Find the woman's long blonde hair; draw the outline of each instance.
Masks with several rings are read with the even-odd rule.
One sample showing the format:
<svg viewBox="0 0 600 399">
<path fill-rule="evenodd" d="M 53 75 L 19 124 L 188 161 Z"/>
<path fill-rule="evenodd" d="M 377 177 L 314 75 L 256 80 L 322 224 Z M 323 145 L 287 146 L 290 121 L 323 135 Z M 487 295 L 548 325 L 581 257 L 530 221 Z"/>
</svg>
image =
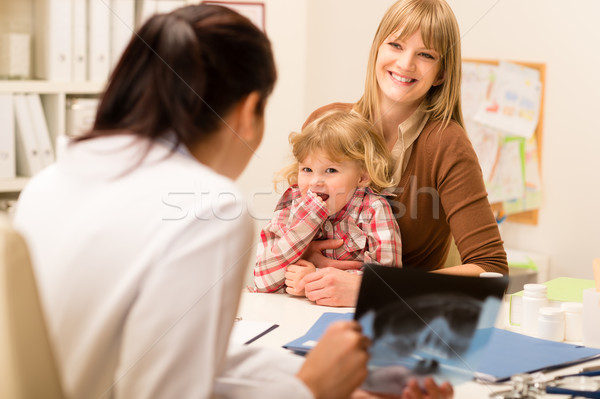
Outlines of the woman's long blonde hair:
<svg viewBox="0 0 600 399">
<path fill-rule="evenodd" d="M 385 188 L 392 187 L 392 159 L 381 136 L 368 121 L 357 114 L 345 111 L 331 111 L 326 113 L 306 126 L 300 133 L 291 133 L 289 137 L 295 162 L 286 167 L 279 172 L 279 178 L 275 180 L 276 185 L 282 180 L 286 180 L 289 185 L 297 184 L 299 163 L 317 151 L 322 151 L 330 160 L 337 162 L 349 160 L 357 162 L 363 170 L 367 172 L 371 180 L 369 186 L 375 192 L 379 193 Z"/>
<path fill-rule="evenodd" d="M 385 39 L 395 32 L 399 33 L 398 40 L 405 40 L 420 29 L 423 41 L 426 47 L 433 49 L 440 54 L 440 74 L 444 74 L 445 80 L 438 86 L 432 86 L 425 98 L 426 111 L 430 114 L 430 119 L 442 121 L 442 127 L 447 126 L 451 119 L 465 128 L 461 108 L 461 52 L 459 27 L 452 9 L 444 0 L 399 0 L 388 9 L 380 23 L 371 46 L 366 76 L 365 93 L 355 106 L 355 110 L 377 126 L 381 126 L 381 112 L 378 96 L 378 86 L 375 67 L 379 49 Z"/>
</svg>

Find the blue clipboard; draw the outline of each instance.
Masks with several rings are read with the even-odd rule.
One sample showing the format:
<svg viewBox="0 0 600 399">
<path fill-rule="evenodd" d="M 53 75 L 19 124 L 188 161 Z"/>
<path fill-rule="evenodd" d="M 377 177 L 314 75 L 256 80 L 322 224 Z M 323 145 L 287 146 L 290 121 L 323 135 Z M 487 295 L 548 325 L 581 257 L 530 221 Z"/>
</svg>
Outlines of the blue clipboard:
<svg viewBox="0 0 600 399">
<path fill-rule="evenodd" d="M 299 354 L 305 354 L 313 348 L 316 343 L 321 337 L 329 325 L 335 321 L 344 320 L 352 320 L 354 316 L 353 312 L 345 313 L 325 312 L 319 318 L 304 335 L 282 346 L 285 348 L 291 350 Z"/>
<path fill-rule="evenodd" d="M 496 382 L 507 380 L 515 374 L 554 370 L 585 362 L 600 356 L 600 349 L 591 348 L 577 345 L 540 339 L 501 329 L 494 328 L 486 347 L 483 358 L 475 374 L 476 378 L 483 381 Z"/>
</svg>

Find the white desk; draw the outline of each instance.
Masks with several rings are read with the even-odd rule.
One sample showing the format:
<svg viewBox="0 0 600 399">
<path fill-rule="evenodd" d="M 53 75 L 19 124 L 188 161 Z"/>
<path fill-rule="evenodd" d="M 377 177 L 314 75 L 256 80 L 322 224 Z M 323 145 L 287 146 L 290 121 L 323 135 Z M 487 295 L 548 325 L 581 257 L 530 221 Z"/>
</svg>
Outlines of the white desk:
<svg viewBox="0 0 600 399">
<path fill-rule="evenodd" d="M 279 327 L 253 342 L 251 346 L 258 346 L 281 349 L 283 351 L 282 345 L 304 334 L 324 312 L 337 312 L 341 313 L 354 312 L 354 308 L 338 308 L 315 305 L 305 298 L 296 297 L 286 294 L 275 294 L 253 293 L 243 292 L 238 313 L 243 320 L 256 321 L 264 321 L 280 325 Z M 491 393 L 506 390 L 511 388 L 505 384 L 485 384 L 473 382 L 469 382 L 455 386 L 455 399 L 487 399 Z M 549 377 L 578 372 L 584 365 L 578 365 L 570 368 L 565 368 L 553 373 L 548 373 Z M 539 398 L 556 399 L 565 399 L 570 397 L 563 395 L 544 395 Z M 600 359 L 585 364 L 585 366 L 600 365 Z M 505 315 L 507 310 L 503 309 L 500 314 Z M 499 319 L 498 325 L 503 321 Z M 502 324 L 497 327 L 504 327 Z"/>
<path fill-rule="evenodd" d="M 324 312 L 354 313 L 354 308 L 339 308 L 315 305 L 307 299 L 286 294 L 258 293 L 243 292 L 237 315 L 244 320 L 253 321 L 263 321 L 280 325 L 279 327 L 253 342 L 251 345 L 281 349 L 283 351 L 287 351 L 282 345 L 303 335 L 316 321 Z"/>
</svg>

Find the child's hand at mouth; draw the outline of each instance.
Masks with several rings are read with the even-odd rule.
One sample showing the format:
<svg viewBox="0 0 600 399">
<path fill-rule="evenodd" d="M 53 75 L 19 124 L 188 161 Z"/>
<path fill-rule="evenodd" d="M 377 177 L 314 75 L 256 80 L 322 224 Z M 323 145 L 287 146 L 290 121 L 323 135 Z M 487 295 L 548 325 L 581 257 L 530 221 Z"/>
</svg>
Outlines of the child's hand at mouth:
<svg viewBox="0 0 600 399">
<path fill-rule="evenodd" d="M 307 195 L 311 195 L 310 194 L 314 195 L 314 196 L 318 202 L 320 202 L 327 210 L 329 213 L 329 207 L 328 207 L 326 202 L 329 197 L 329 195 L 324 193 L 320 193 L 309 190 L 307 193 Z"/>
<path fill-rule="evenodd" d="M 327 200 L 329 197 L 329 195 L 324 193 L 315 193 L 323 202 L 327 201 Z"/>
</svg>

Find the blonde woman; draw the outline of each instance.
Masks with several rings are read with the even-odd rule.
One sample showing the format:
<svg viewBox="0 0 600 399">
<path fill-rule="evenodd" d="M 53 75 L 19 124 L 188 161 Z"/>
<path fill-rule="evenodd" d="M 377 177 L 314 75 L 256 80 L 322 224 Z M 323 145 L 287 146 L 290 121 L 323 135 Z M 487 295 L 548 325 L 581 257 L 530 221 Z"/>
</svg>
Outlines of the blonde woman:
<svg viewBox="0 0 600 399">
<path fill-rule="evenodd" d="M 399 229 L 387 199 L 380 192 L 392 186 L 391 173 L 391 158 L 380 135 L 375 132 L 370 123 L 357 114 L 340 111 L 331 111 L 309 124 L 299 133 L 292 133 L 289 137 L 295 162 L 281 172 L 290 186 L 282 196 L 276 208 L 274 217 L 261 231 L 254 274 L 256 292 L 286 292 L 296 295 L 304 295 L 304 291 L 297 288 L 305 275 L 316 270 L 315 265 L 300 258 L 312 240 L 341 239 L 344 243 L 339 248 L 326 250 L 324 255 L 333 259 L 359 261 L 359 264 L 372 262 L 389 266 L 401 267 L 401 241 Z M 355 274 L 360 274 L 360 270 L 352 269 Z"/>
<path fill-rule="evenodd" d="M 403 236 L 402 262 L 404 266 L 454 274 L 477 275 L 485 271 L 508 273 L 504 247 L 487 196 L 477 157 L 465 132 L 460 102 L 461 58 L 459 28 L 452 10 L 444 0 L 399 0 L 390 7 L 384 16 L 375 35 L 369 57 L 364 95 L 354 104 L 334 103 L 318 109 L 307 119 L 307 124 L 329 110 L 354 111 L 365 117 L 378 131 L 393 156 L 396 218 Z M 352 306 L 355 302 L 361 277 L 339 272 L 344 268 L 357 267 L 349 262 L 341 263 L 323 256 L 320 252 L 341 246 L 340 241 L 313 242 L 302 257 L 319 268 L 303 280 L 306 296 L 318 304 L 333 306 Z M 456 242 L 463 264 L 443 269 L 453 237 Z"/>
</svg>

